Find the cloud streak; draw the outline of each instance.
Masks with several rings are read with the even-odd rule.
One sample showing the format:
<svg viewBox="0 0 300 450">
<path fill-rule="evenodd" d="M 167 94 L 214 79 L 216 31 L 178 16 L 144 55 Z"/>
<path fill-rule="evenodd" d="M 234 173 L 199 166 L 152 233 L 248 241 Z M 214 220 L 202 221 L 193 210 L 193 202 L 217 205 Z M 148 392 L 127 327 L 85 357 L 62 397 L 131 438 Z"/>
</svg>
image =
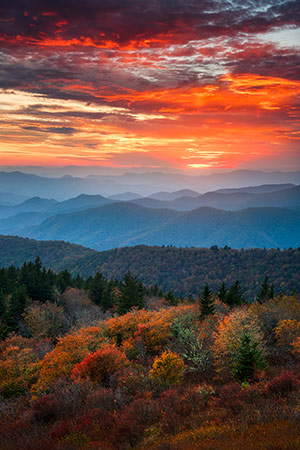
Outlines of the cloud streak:
<svg viewBox="0 0 300 450">
<path fill-rule="evenodd" d="M 59 164 L 63 161 L 86 164 L 96 161 L 100 164 L 169 166 L 181 168 L 204 167 L 240 167 L 264 164 L 264 168 L 294 168 L 299 158 L 299 96 L 300 92 L 299 47 L 292 39 L 280 43 L 281 32 L 300 29 L 297 1 L 246 0 L 233 2 L 228 1 L 158 0 L 151 2 L 119 0 L 88 1 L 83 4 L 66 1 L 13 1 L 0 5 L 0 113 L 0 151 L 6 164 L 13 164 L 15 152 L 23 153 L 23 164 Z"/>
</svg>

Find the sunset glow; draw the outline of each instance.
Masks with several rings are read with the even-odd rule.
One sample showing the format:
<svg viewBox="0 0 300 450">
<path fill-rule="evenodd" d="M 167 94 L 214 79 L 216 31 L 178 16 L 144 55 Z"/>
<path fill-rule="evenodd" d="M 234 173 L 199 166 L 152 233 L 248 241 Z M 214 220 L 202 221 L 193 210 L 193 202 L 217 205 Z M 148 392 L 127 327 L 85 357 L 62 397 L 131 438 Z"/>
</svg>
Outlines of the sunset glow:
<svg viewBox="0 0 300 450">
<path fill-rule="evenodd" d="M 3 2 L 0 8 L 0 145 L 1 165 L 94 165 L 123 167 L 176 168 L 185 170 L 228 168 L 255 168 L 293 170 L 299 167 L 299 126 L 300 66 L 299 14 L 296 1 L 277 2 L 270 0 L 262 2 L 227 2 L 162 1 L 145 3 L 141 1 L 128 2 L 114 1 L 88 2 L 80 6 L 72 2 L 38 1 L 30 0 L 23 9 L 17 1 Z"/>
</svg>

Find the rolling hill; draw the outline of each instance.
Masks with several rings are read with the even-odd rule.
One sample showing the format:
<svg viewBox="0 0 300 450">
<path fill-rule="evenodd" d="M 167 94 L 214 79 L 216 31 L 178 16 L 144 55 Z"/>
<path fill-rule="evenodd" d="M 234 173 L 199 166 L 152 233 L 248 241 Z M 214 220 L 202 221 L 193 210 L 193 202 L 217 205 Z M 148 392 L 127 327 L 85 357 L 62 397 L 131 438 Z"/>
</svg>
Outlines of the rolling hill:
<svg viewBox="0 0 300 450">
<path fill-rule="evenodd" d="M 208 192 L 202 195 L 195 197 L 180 197 L 173 200 L 159 200 L 151 197 L 136 199 L 131 202 L 149 208 L 168 208 L 180 211 L 187 211 L 206 206 L 226 210 L 236 211 L 250 207 L 285 207 L 300 210 L 300 186 L 293 186 L 295 187 L 271 192 L 259 193 L 247 192 L 245 187 L 243 190 L 238 189 L 234 190 L 233 189 L 220 191 Z"/>
<path fill-rule="evenodd" d="M 38 241 L 31 239 L 23 238 L 15 236 L 0 235 L 0 267 L 5 267 L 12 265 L 19 266 L 28 261 L 33 261 L 38 257 L 40 257 L 43 263 L 48 267 L 50 267 L 57 271 L 67 268 L 74 264 L 77 260 L 98 253 L 93 250 L 80 246 L 61 241 Z"/>
<path fill-rule="evenodd" d="M 239 279 L 249 300 L 257 293 L 265 276 L 269 277 L 270 282 L 274 282 L 276 293 L 282 292 L 289 293 L 300 288 L 300 248 L 284 250 L 274 249 L 258 249 L 238 250 L 227 248 L 176 248 L 172 247 L 144 246 L 127 247 L 99 252 L 75 245 L 60 241 L 39 241 L 9 236 L 0 236 L 0 268 L 12 264 L 19 266 L 25 261 L 34 260 L 38 255 L 45 265 L 57 271 L 67 269 L 74 275 L 78 273 L 85 277 L 92 275 L 99 271 L 109 278 L 122 278 L 128 269 L 148 286 L 156 284 L 166 292 L 170 289 L 174 290 L 177 295 L 199 295 L 206 282 L 216 291 L 219 287 L 223 280 L 228 286 Z"/>
<path fill-rule="evenodd" d="M 22 230 L 21 236 L 45 240 L 64 240 L 93 248 L 97 250 L 104 250 L 116 247 L 132 246 L 141 244 L 152 245 L 164 245 L 209 247 L 213 245 L 228 245 L 235 248 L 248 248 L 252 247 L 281 248 L 296 247 L 300 246 L 300 211 L 291 210 L 282 208 L 250 208 L 239 211 L 225 211 L 206 207 L 186 212 L 180 212 L 168 209 L 150 209 L 130 203 L 124 203 L 120 202 L 69 214 L 62 214 L 53 216 L 36 226 L 29 227 Z"/>
</svg>

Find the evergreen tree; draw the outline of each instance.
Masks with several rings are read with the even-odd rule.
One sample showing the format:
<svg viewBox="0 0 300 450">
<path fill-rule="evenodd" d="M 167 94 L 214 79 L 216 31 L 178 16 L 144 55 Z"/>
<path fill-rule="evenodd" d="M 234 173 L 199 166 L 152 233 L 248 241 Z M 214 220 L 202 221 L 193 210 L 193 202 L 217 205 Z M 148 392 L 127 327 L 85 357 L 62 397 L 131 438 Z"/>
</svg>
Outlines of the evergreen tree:
<svg viewBox="0 0 300 450">
<path fill-rule="evenodd" d="M 0 317 L 2 318 L 4 316 L 6 308 L 5 303 L 5 296 L 3 292 L 3 291 L 0 290 Z"/>
<path fill-rule="evenodd" d="M 105 278 L 102 274 L 102 273 L 98 272 L 94 277 L 90 283 L 89 286 L 89 295 L 93 302 L 100 306 L 104 303 L 103 302 L 105 291 L 107 286 L 107 282 Z"/>
<path fill-rule="evenodd" d="M 73 286 L 79 289 L 84 289 L 85 285 L 85 283 L 82 277 L 78 274 L 75 279 L 73 284 L 75 285 Z"/>
<path fill-rule="evenodd" d="M 269 299 L 270 289 L 268 281 L 268 277 L 266 276 L 263 281 L 260 292 L 258 294 L 256 299 L 258 303 L 262 304 L 263 303 Z"/>
<path fill-rule="evenodd" d="M 269 297 L 270 299 L 274 299 L 275 296 L 274 291 L 274 285 L 275 284 L 271 283 L 269 293 Z"/>
<path fill-rule="evenodd" d="M 250 335 L 244 334 L 242 339 L 237 353 L 235 362 L 233 366 L 233 373 L 236 378 L 242 382 L 247 382 L 253 375 L 256 369 L 261 369 L 265 367 L 264 357 L 263 359 L 262 353 L 258 348 L 258 343 L 253 340 Z"/>
<path fill-rule="evenodd" d="M 212 294 L 208 285 L 207 283 L 200 297 L 201 317 L 205 317 L 211 314 L 214 314 L 215 309 L 214 302 L 213 297 L 212 299 Z"/>
<path fill-rule="evenodd" d="M 100 306 L 106 311 L 114 306 L 115 302 L 115 291 L 116 283 L 112 280 L 110 280 L 106 282 L 106 286 L 103 292 L 102 300 Z"/>
<path fill-rule="evenodd" d="M 221 302 L 225 302 L 225 301 L 227 290 L 224 282 L 222 282 L 222 284 L 219 289 L 218 294 L 217 294 L 219 299 Z"/>
<path fill-rule="evenodd" d="M 164 297 L 167 302 L 171 305 L 176 305 L 178 304 L 178 300 L 177 298 L 171 290 L 169 291 L 168 291 L 166 295 Z"/>
<path fill-rule="evenodd" d="M 57 275 L 56 280 L 56 284 L 60 292 L 63 293 L 66 289 L 68 287 L 72 286 L 72 279 L 71 275 L 68 270 L 64 270 Z"/>
<path fill-rule="evenodd" d="M 237 279 L 236 281 L 230 288 L 227 292 L 225 298 L 224 303 L 225 303 L 232 308 L 233 307 L 238 306 L 246 302 L 243 296 L 239 281 Z"/>
<path fill-rule="evenodd" d="M 8 300 L 6 311 L 4 315 L 4 321 L 9 331 L 16 331 L 18 327 L 18 322 L 21 320 L 23 312 L 28 305 L 30 300 L 28 297 L 27 290 L 25 285 L 17 286 L 11 295 Z"/>
<path fill-rule="evenodd" d="M 140 282 L 135 277 L 131 275 L 129 270 L 125 275 L 122 283 L 120 287 L 120 292 L 121 294 L 118 300 L 118 314 L 124 314 L 131 310 L 130 309 L 134 307 L 139 308 L 143 308 L 145 305 L 145 301 L 144 297 L 146 292 L 144 285 Z"/>
</svg>

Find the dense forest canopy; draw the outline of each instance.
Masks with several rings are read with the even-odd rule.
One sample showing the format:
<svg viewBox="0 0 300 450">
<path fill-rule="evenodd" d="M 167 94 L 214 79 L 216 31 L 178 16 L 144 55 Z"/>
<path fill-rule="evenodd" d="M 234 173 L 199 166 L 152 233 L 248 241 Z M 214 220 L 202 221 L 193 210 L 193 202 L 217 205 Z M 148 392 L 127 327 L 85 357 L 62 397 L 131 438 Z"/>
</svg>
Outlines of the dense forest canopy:
<svg viewBox="0 0 300 450">
<path fill-rule="evenodd" d="M 79 246 L 61 241 L 38 241 L 16 237 L 0 236 L 0 266 L 6 267 L 12 264 L 20 266 L 26 261 L 34 261 L 38 255 L 45 266 L 56 271 L 68 270 L 74 277 L 78 274 L 85 279 L 100 272 L 107 278 L 122 279 L 128 270 L 148 287 L 156 285 L 165 292 L 172 290 L 178 296 L 198 295 L 207 282 L 215 292 L 223 281 L 229 286 L 238 279 L 243 287 L 246 298 L 251 301 L 257 293 L 266 275 L 274 284 L 275 294 L 283 293 L 287 294 L 300 290 L 300 249 L 242 249 L 238 250 L 227 247 L 221 248 L 214 246 L 210 248 L 176 248 L 172 246 L 155 247 L 141 246 L 121 248 L 103 252 L 98 252 Z M 6 251 L 9 245 L 10 252 Z"/>
</svg>

